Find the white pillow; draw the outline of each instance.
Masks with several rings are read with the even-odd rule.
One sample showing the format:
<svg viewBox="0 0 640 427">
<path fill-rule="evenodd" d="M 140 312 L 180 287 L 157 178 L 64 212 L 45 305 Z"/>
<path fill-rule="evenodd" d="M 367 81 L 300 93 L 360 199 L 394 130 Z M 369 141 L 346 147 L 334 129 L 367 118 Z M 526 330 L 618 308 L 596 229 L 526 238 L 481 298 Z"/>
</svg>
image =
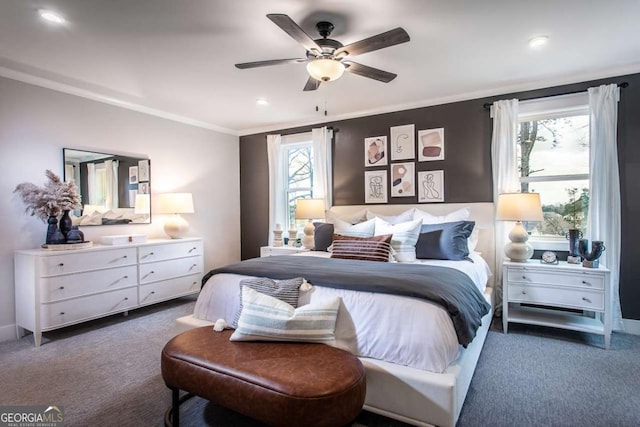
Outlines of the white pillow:
<svg viewBox="0 0 640 427">
<path fill-rule="evenodd" d="M 372 237 L 374 234 L 375 226 L 374 219 L 356 224 L 351 224 L 345 221 L 339 220 L 337 218 L 334 222 L 334 233 L 346 236 L 353 237 Z"/>
<path fill-rule="evenodd" d="M 357 224 L 363 222 L 367 220 L 367 209 L 363 209 L 353 214 L 347 214 L 340 216 L 335 212 L 330 210 L 326 212 L 326 222 L 333 223 L 339 220 L 347 222 L 351 224 Z"/>
<path fill-rule="evenodd" d="M 372 219 L 377 217 L 393 225 L 413 220 L 414 218 L 414 208 L 413 208 L 397 215 L 391 216 L 387 216 L 375 213 L 371 211 L 367 210 L 366 215 L 367 219 Z"/>
<path fill-rule="evenodd" d="M 467 242 L 468 249 L 469 253 L 475 252 L 474 251 L 478 243 L 479 237 L 479 229 L 477 225 L 477 223 L 474 227 L 472 232 L 470 236 L 468 237 Z"/>
<path fill-rule="evenodd" d="M 437 224 L 449 222 L 453 222 L 467 220 L 470 215 L 470 209 L 466 207 L 457 210 L 445 215 L 440 216 L 436 216 L 424 211 L 415 208 L 413 219 L 422 219 L 424 224 Z"/>
<path fill-rule="evenodd" d="M 412 262 L 416 260 L 416 253 L 415 246 L 419 237 L 423 219 L 419 219 L 403 223 L 392 225 L 379 218 L 375 218 L 375 236 L 379 235 L 392 234 L 391 245 L 394 250 L 394 255 L 397 262 Z"/>
<path fill-rule="evenodd" d="M 335 339 L 334 331 L 341 298 L 337 297 L 312 303 L 296 308 L 285 302 L 273 297 L 258 292 L 244 285 L 242 291 L 243 308 L 239 318 L 237 328 L 230 338 L 230 341 L 293 341 L 316 342 L 330 341 Z"/>
</svg>

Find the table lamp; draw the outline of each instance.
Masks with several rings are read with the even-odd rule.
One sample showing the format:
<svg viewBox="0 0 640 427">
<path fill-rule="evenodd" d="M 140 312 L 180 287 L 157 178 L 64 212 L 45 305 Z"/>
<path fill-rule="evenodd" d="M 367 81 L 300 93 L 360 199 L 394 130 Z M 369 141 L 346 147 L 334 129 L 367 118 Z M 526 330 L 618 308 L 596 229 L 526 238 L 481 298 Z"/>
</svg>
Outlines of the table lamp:
<svg viewBox="0 0 640 427">
<path fill-rule="evenodd" d="M 309 219 L 303 230 L 305 235 L 302 239 L 302 245 L 307 249 L 313 249 L 315 245 L 314 242 L 314 232 L 315 228 L 313 224 L 313 219 L 324 219 L 325 215 L 325 208 L 324 199 L 298 199 L 296 202 L 295 219 Z"/>
<path fill-rule="evenodd" d="M 522 225 L 522 221 L 543 221 L 543 216 L 539 193 L 503 193 L 498 196 L 497 211 L 496 220 L 505 221 L 516 221 L 516 224 L 509 234 L 510 242 L 505 245 L 505 254 L 514 262 L 526 262 L 533 254 L 533 248 L 527 241 L 529 236 L 526 230 Z"/>
<path fill-rule="evenodd" d="M 167 235 L 174 239 L 178 239 L 185 236 L 189 228 L 189 223 L 179 214 L 188 213 L 194 213 L 193 197 L 191 193 L 166 193 L 158 195 L 158 212 L 164 214 L 173 214 L 164 224 L 164 230 Z"/>
</svg>

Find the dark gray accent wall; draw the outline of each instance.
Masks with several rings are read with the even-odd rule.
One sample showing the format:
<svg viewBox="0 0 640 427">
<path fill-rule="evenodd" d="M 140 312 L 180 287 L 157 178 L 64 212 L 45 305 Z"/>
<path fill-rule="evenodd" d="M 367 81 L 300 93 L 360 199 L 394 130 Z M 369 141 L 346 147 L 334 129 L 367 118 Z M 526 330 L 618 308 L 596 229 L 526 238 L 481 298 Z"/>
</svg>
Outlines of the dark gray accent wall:
<svg viewBox="0 0 640 427">
<path fill-rule="evenodd" d="M 620 167 L 622 210 L 622 251 L 620 289 L 623 315 L 627 318 L 640 319 L 640 277 L 640 246 L 633 243 L 640 238 L 640 227 L 634 227 L 633 220 L 640 217 L 640 96 L 640 73 L 574 84 L 402 111 L 269 132 L 284 134 L 304 132 L 323 125 L 334 127 L 333 163 L 334 205 L 364 204 L 364 138 L 389 134 L 389 127 L 415 123 L 417 130 L 443 127 L 445 131 L 445 160 L 433 162 L 417 162 L 417 171 L 443 169 L 445 173 L 445 203 L 492 202 L 491 153 L 490 155 L 492 123 L 489 113 L 482 105 L 501 99 L 517 98 L 521 100 L 581 91 L 602 84 L 628 82 L 630 86 L 621 90 L 618 126 L 618 148 Z M 243 259 L 259 256 L 259 248 L 267 244 L 269 231 L 268 170 L 266 143 L 266 133 L 240 137 L 241 203 L 241 243 Z M 389 198 L 389 203 L 417 203 L 416 198 Z"/>
</svg>

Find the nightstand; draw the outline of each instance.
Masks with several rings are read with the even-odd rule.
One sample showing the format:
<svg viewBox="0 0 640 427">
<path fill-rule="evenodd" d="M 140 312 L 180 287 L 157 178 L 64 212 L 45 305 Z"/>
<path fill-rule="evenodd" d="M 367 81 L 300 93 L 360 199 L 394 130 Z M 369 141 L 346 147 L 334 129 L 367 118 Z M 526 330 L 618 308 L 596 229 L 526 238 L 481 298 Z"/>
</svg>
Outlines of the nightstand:
<svg viewBox="0 0 640 427">
<path fill-rule="evenodd" d="M 562 262 L 556 265 L 543 264 L 538 260 L 530 260 L 524 263 L 503 261 L 503 331 L 507 334 L 509 322 L 555 327 L 604 335 L 605 349 L 609 348 L 611 332 L 611 300 L 610 271 L 604 267 L 596 268 L 586 268 L 579 265 Z M 561 309 L 574 309 L 572 311 Z"/>
<path fill-rule="evenodd" d="M 260 257 L 265 257 L 281 255 L 290 255 L 298 253 L 303 252 L 309 251 L 310 250 L 303 247 L 298 247 L 282 246 L 278 247 L 268 246 L 263 246 L 260 250 Z"/>
</svg>

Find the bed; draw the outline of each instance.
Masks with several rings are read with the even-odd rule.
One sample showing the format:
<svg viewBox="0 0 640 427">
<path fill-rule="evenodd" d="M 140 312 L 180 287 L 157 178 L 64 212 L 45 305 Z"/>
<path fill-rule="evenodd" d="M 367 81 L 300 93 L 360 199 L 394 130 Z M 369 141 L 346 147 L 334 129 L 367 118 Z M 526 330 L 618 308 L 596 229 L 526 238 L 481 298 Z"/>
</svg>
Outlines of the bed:
<svg viewBox="0 0 640 427">
<path fill-rule="evenodd" d="M 481 297 L 489 309 L 483 312 L 467 330 L 472 331 L 466 339 L 458 320 L 451 315 L 458 312 L 459 308 L 443 308 L 442 301 L 431 301 L 405 293 L 372 292 L 360 287 L 379 276 L 382 270 L 373 271 L 372 276 L 352 287 L 330 283 L 331 279 L 320 276 L 312 268 L 309 272 L 299 271 L 302 276 L 311 275 L 311 289 L 300 292 L 299 306 L 336 295 L 342 299 L 335 330 L 335 340 L 329 343 L 358 355 L 367 371 L 367 392 L 364 409 L 415 425 L 454 426 L 458 418 L 493 315 L 491 277 L 492 267 L 477 249 L 489 250 L 491 245 L 484 241 L 465 261 L 423 260 L 387 266 L 383 269 L 395 269 L 389 276 L 394 277 L 404 270 L 415 272 L 430 271 L 432 276 L 442 276 L 444 271 L 451 272 L 453 282 L 464 282 L 466 286 L 475 288 L 473 292 Z M 283 272 L 273 271 L 263 258 L 240 264 L 240 269 L 219 269 L 206 280 L 197 302 L 193 315 L 178 320 L 187 327 L 211 324 L 218 319 L 232 320 L 239 308 L 239 282 L 249 277 L 271 276 L 277 280 Z M 287 265 L 291 270 L 302 269 L 304 264 L 320 263 L 322 269 L 334 271 L 331 264 L 324 263 L 344 260 L 326 260 L 331 255 L 324 252 L 305 252 L 300 254 L 282 257 L 274 263 Z M 483 219 L 492 215 L 492 204 L 475 204 L 480 206 L 472 206 L 473 217 L 483 230 L 493 222 Z M 352 261 L 363 265 L 380 264 L 367 261 Z M 358 207 L 351 207 L 349 212 L 357 212 Z M 457 206 L 448 206 L 450 211 Z"/>
</svg>

